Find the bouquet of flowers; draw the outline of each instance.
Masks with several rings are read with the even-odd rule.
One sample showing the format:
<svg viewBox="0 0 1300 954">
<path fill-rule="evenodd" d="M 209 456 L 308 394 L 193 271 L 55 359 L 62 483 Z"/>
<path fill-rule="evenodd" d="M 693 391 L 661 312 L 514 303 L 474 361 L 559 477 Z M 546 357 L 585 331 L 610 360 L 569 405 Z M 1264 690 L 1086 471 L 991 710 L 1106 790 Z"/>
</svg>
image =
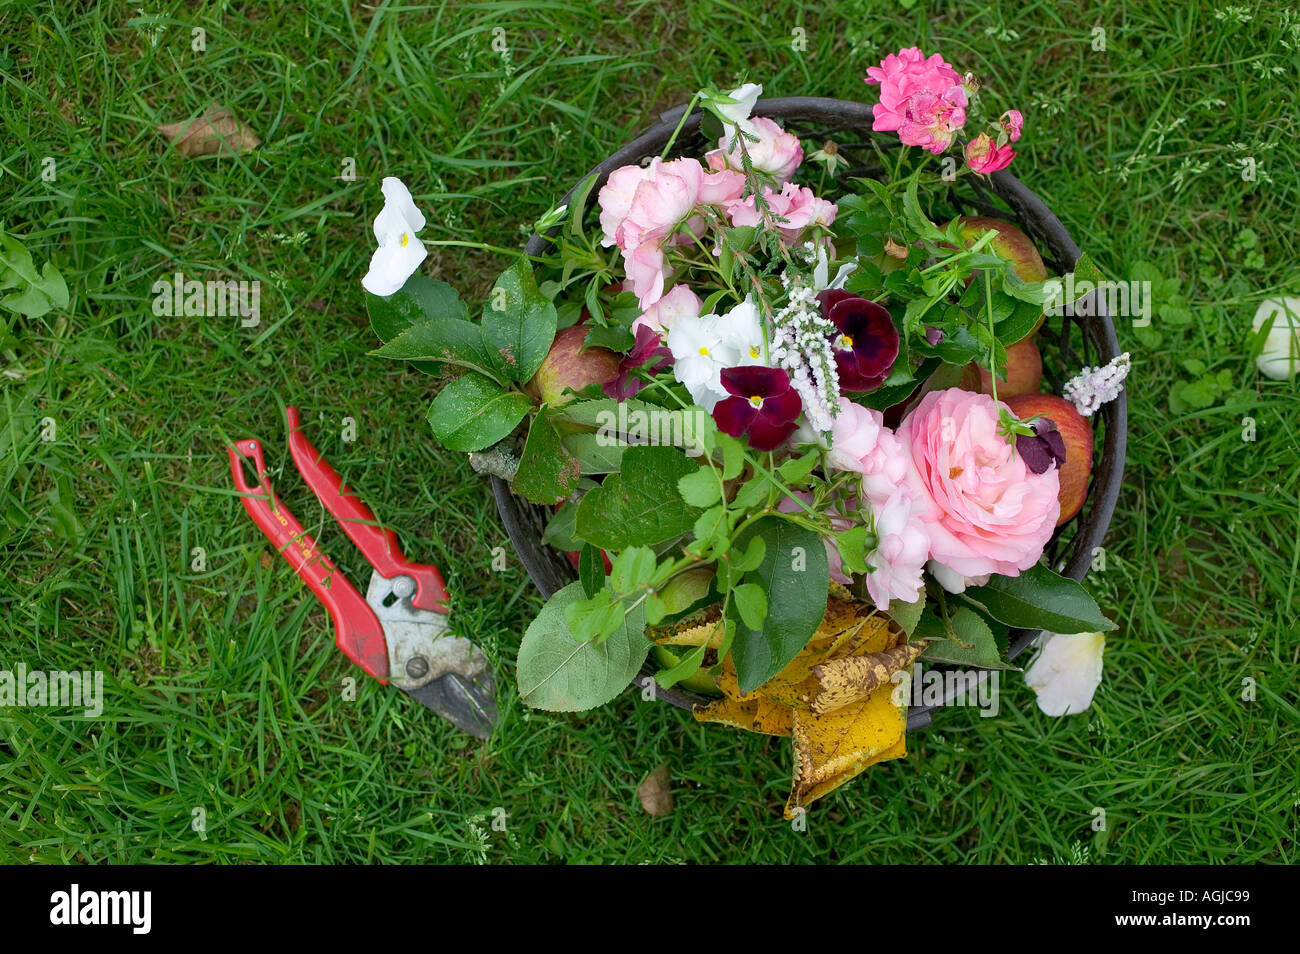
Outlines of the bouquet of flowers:
<svg viewBox="0 0 1300 954">
<path fill-rule="evenodd" d="M 571 712 L 607 703 L 631 684 L 653 653 L 659 687 L 681 684 L 714 698 L 695 717 L 793 738 L 794 783 L 787 812 L 793 814 L 875 762 L 905 755 L 906 675 L 917 660 L 1004 669 L 1009 627 L 1078 634 L 1113 628 L 1084 589 L 1042 563 L 1045 545 L 1083 506 L 1092 460 L 1091 412 L 1118 393 L 1126 363 L 1086 371 L 1063 397 L 1041 394 L 1041 357 L 1034 339 L 1055 288 L 1029 236 L 1008 222 L 978 217 L 933 223 L 924 197 L 957 175 L 983 175 L 1007 167 L 1023 127 L 1014 109 L 964 144 L 964 169 L 935 161 L 953 147 L 979 85 L 938 57 L 907 48 L 867 71 L 866 83 L 879 87 L 874 129 L 897 132 L 900 145 L 878 153 L 888 177 L 841 180 L 842 159 L 832 141 L 813 151 L 773 120 L 752 114 L 762 87 L 700 90 L 693 100 L 716 147 L 699 156 L 661 157 L 614 170 L 599 188 L 589 179 L 538 224 L 548 253 L 518 260 L 499 277 L 476 323 L 451 287 L 420 275 L 423 218 L 400 180 L 384 180 L 385 206 L 374 224 L 379 247 L 364 282 L 381 355 L 460 373 L 442 388 L 428 413 L 435 437 L 447 448 L 470 453 L 476 469 L 508 479 L 515 494 L 554 509 L 544 540 L 571 555 L 578 579 L 552 595 L 524 635 L 518 654 L 518 691 L 530 707 Z"/>
</svg>

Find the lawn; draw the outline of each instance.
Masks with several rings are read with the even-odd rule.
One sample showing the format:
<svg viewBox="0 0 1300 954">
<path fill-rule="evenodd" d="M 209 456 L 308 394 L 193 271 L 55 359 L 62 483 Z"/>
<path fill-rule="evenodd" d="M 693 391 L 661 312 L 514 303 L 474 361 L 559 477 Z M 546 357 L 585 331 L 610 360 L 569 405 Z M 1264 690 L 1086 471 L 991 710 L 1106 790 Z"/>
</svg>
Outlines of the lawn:
<svg viewBox="0 0 1300 954">
<path fill-rule="evenodd" d="M 70 307 L 0 330 L 0 667 L 103 670 L 106 706 L 97 720 L 59 709 L 0 708 L 0 861 L 81 862 L 1296 862 L 1300 725 L 1294 669 L 1300 644 L 1300 398 L 1295 385 L 1258 376 L 1246 342 L 1256 304 L 1267 295 L 1300 294 L 1296 165 L 1300 18 L 1280 3 L 804 3 L 526 2 L 295 5 L 167 2 L 5 4 L 0 10 L 2 225 L 65 274 Z M 361 287 L 383 175 L 403 177 L 430 218 L 425 237 L 513 246 L 582 172 L 707 82 L 762 81 L 770 95 L 870 96 L 861 75 L 885 53 L 915 43 L 977 72 L 995 101 L 1026 113 L 1024 147 L 1012 170 L 1045 199 L 1107 275 L 1159 277 L 1162 301 L 1150 328 L 1118 327 L 1133 363 L 1126 484 L 1092 588 L 1120 628 L 1108 640 L 1105 682 L 1088 714 L 1047 719 L 1017 674 L 1006 679 L 998 718 L 956 708 L 911 740 L 908 760 L 874 768 L 815 807 L 803 832 L 781 818 L 791 759 L 785 742 L 695 724 L 687 714 L 631 693 L 595 712 L 563 717 L 522 708 L 512 690 L 518 636 L 541 602 L 514 555 L 494 571 L 493 549 L 509 546 L 485 484 L 461 455 L 436 448 L 423 415 L 440 381 L 375 357 Z M 410 557 L 441 566 L 455 601 L 455 626 L 482 642 L 501 675 L 501 728 L 486 744 L 470 739 L 401 696 L 363 678 L 351 700 L 328 616 L 245 516 L 229 479 L 227 441 L 260 437 L 286 503 L 362 586 L 362 559 L 297 477 L 284 446 L 283 405 L 298 405 L 319 447 L 401 535 Z M 154 315 L 151 285 L 179 271 L 195 278 L 261 282 L 261 320 Z M 241 157 L 184 158 L 155 129 L 194 117 L 213 102 L 228 106 L 263 142 Z M 440 247 L 424 269 L 480 299 L 509 258 L 489 252 Z M 666 819 L 643 813 L 635 788 L 660 763 L 668 763 L 677 805 Z"/>
</svg>

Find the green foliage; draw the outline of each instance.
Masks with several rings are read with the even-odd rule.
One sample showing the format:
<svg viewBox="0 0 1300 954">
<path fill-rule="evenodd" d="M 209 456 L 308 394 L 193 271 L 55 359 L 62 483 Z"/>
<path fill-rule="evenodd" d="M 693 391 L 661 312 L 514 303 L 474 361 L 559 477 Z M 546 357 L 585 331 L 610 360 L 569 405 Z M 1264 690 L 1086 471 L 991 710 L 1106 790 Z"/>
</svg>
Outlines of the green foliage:
<svg viewBox="0 0 1300 954">
<path fill-rule="evenodd" d="M 638 608 L 628 613 L 602 642 L 576 638 L 567 621 L 568 611 L 581 599 L 581 584 L 575 582 L 558 591 L 546 604 L 525 633 L 519 649 L 517 676 L 520 696 L 530 707 L 554 711 L 581 711 L 605 704 L 627 687 L 640 669 L 649 651 L 650 644 L 644 635 L 644 612 Z"/>
<path fill-rule="evenodd" d="M 0 224 L 0 292 L 6 292 L 0 299 L 0 307 L 30 319 L 39 318 L 53 310 L 67 308 L 69 301 L 68 289 L 61 273 L 49 260 L 38 271 L 29 252 L 19 239 L 5 231 Z"/>
</svg>

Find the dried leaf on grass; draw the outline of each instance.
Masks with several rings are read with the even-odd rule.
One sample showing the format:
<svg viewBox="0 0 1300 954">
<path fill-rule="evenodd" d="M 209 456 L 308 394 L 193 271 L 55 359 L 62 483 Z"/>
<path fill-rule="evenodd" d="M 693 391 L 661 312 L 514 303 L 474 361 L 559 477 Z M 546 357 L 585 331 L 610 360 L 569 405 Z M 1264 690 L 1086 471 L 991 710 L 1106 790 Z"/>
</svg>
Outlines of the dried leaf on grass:
<svg viewBox="0 0 1300 954">
<path fill-rule="evenodd" d="M 192 157 L 222 153 L 237 154 L 250 151 L 261 144 L 261 139 L 235 117 L 227 107 L 212 103 L 201 116 L 185 122 L 161 125 L 157 129 L 183 156 Z"/>
<path fill-rule="evenodd" d="M 796 764 L 786 817 L 793 815 L 877 762 L 905 756 L 906 707 L 893 702 L 892 673 L 911 664 L 922 647 L 906 645 L 906 635 L 883 614 L 832 589 L 824 621 L 806 646 L 779 674 L 749 694 L 741 693 L 730 655 L 722 661 L 717 681 L 724 697 L 695 711 L 696 720 L 722 723 L 761 733 L 792 738 Z M 814 701 L 822 697 L 821 711 L 814 711 Z M 876 680 L 869 687 L 864 671 Z M 895 667 L 881 676 L 880 667 Z M 838 708 L 829 707 L 828 702 L 839 700 Z"/>
<path fill-rule="evenodd" d="M 656 817 L 663 817 L 671 814 L 673 807 L 673 800 L 670 784 L 669 770 L 667 763 L 661 763 L 638 785 L 637 794 L 644 812 Z"/>
</svg>

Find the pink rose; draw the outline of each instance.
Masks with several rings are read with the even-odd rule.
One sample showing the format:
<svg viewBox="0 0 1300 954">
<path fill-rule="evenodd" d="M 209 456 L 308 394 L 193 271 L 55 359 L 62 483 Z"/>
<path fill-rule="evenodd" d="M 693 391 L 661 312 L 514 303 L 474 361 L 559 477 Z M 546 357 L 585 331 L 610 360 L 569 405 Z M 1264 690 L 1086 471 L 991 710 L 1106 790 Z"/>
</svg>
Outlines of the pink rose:
<svg viewBox="0 0 1300 954">
<path fill-rule="evenodd" d="M 639 184 L 650 174 L 650 170 L 636 165 L 628 165 L 615 170 L 610 175 L 606 183 L 598 193 L 598 204 L 601 210 L 600 221 L 604 235 L 602 243 L 606 248 L 616 244 L 618 229 L 627 215 Z"/>
<path fill-rule="evenodd" d="M 877 548 L 867 555 L 866 562 L 871 571 L 865 577 L 867 589 L 878 609 L 886 611 L 892 599 L 913 603 L 922 597 L 924 584 L 923 573 L 930 551 L 930 539 L 923 519 L 916 514 L 908 489 L 899 489 L 882 505 L 873 507 Z"/>
<path fill-rule="evenodd" d="M 671 269 L 665 265 L 662 247 L 655 243 L 649 243 L 622 252 L 627 279 L 626 285 L 637 297 L 643 311 L 651 307 L 663 297 L 664 286 L 671 275 Z"/>
<path fill-rule="evenodd" d="M 744 175 L 728 170 L 706 172 L 697 159 L 683 158 L 665 162 L 655 157 L 648 167 L 626 166 L 614 171 L 598 194 L 605 247 L 615 244 L 628 251 L 648 242 L 661 242 L 683 222 L 691 217 L 698 204 L 724 206 L 738 199 L 745 187 Z M 679 237 L 679 241 L 690 242 L 689 237 Z"/>
<path fill-rule="evenodd" d="M 769 220 L 777 229 L 787 245 L 797 244 L 806 228 L 813 225 L 828 228 L 833 223 L 837 213 L 837 205 L 815 195 L 810 189 L 787 182 L 779 193 L 766 186 L 763 191 L 763 197 L 770 209 Z M 760 226 L 763 218 L 758 211 L 755 196 L 750 196 L 727 207 L 733 226 Z"/>
<path fill-rule="evenodd" d="M 641 326 L 648 327 L 661 335 L 666 335 L 678 318 L 683 317 L 695 318 L 699 316 L 702 302 L 686 285 L 676 285 L 666 294 L 642 313 L 631 325 L 634 335 Z"/>
<path fill-rule="evenodd" d="M 1014 142 L 1018 141 L 1021 137 L 1023 126 L 1023 117 L 1019 110 L 1013 110 L 1006 111 L 1000 118 L 1000 126 L 1007 135 L 1010 141 Z"/>
<path fill-rule="evenodd" d="M 799 138 L 785 131 L 775 122 L 764 117 L 756 117 L 746 121 L 740 128 L 759 137 L 757 142 L 745 139 L 744 150 L 749 156 L 752 168 L 772 176 L 779 186 L 788 181 L 802 161 L 804 153 Z M 735 141 L 736 136 L 724 134 L 718 141 L 718 149 L 705 154 L 710 167 L 743 170 L 743 161 L 740 142 Z"/>
<path fill-rule="evenodd" d="M 987 134 L 982 133 L 968 142 L 965 148 L 965 158 L 972 171 L 982 174 L 989 174 L 1007 168 L 1016 155 L 1010 145 L 996 146 Z"/>
<path fill-rule="evenodd" d="M 930 536 L 932 559 L 966 578 L 992 573 L 1015 576 L 1037 562 L 1054 531 L 1059 512 L 1057 468 L 1034 474 L 999 430 L 998 411 L 1006 406 L 985 395 L 954 388 L 928 393 L 902 423 L 896 435 L 908 451 L 908 481 Z"/>
<path fill-rule="evenodd" d="M 913 47 L 888 55 L 878 67 L 868 68 L 865 83 L 880 85 L 880 102 L 873 107 L 873 129 L 877 131 L 897 131 L 903 144 L 920 146 L 935 154 L 943 152 L 950 144 L 954 135 L 965 123 L 968 97 L 963 78 L 937 53 L 926 59 L 918 48 Z"/>
</svg>

